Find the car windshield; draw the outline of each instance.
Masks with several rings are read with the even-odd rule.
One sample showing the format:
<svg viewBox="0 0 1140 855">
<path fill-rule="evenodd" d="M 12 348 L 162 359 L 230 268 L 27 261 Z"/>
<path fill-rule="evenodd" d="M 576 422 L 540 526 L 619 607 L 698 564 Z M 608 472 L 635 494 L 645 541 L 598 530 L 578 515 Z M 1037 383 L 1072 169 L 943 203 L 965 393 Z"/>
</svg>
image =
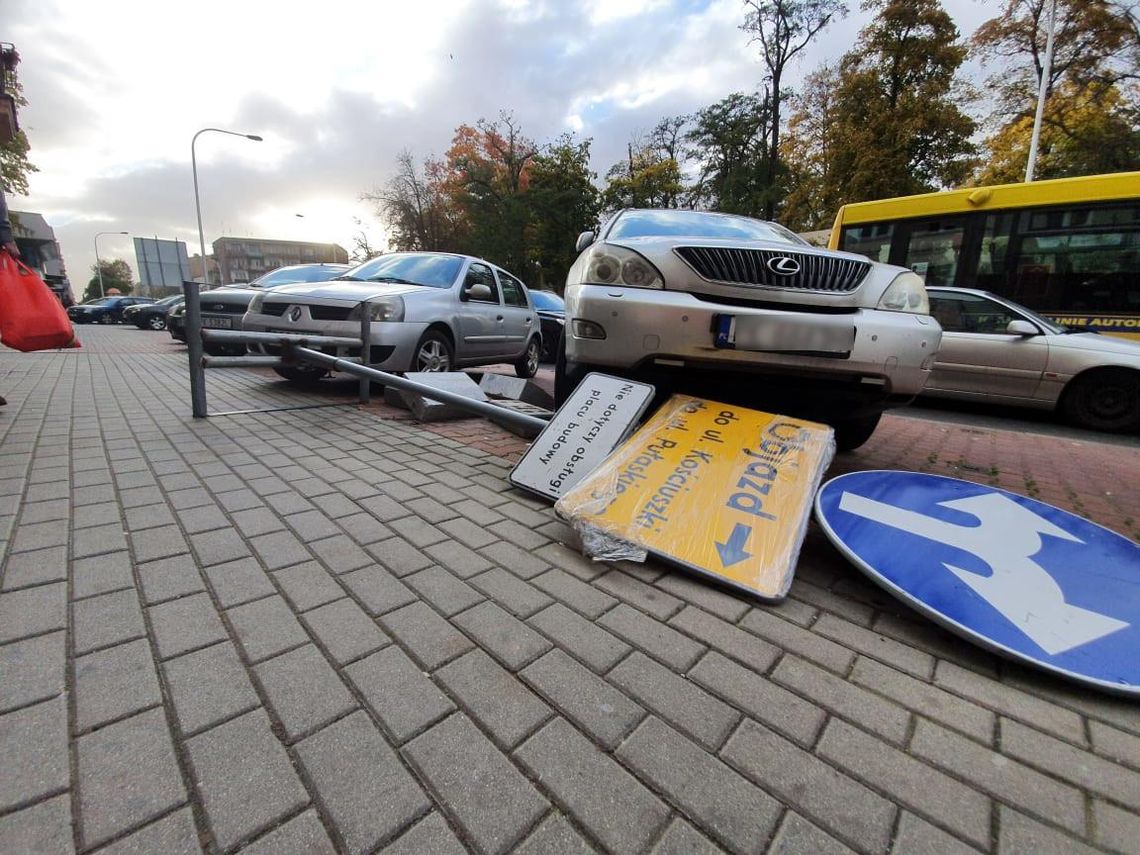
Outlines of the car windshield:
<svg viewBox="0 0 1140 855">
<path fill-rule="evenodd" d="M 449 255 L 425 253 L 397 253 L 378 257 L 359 266 L 338 278 L 363 281 L 394 282 L 438 288 L 449 288 L 454 284 L 463 262 L 462 258 Z"/>
<path fill-rule="evenodd" d="M 564 311 L 565 305 L 561 297 L 551 292 L 531 290 L 529 293 L 536 309 L 554 311 Z"/>
<path fill-rule="evenodd" d="M 184 299 L 182 295 L 172 295 L 164 298 L 158 301 L 157 305 L 162 305 L 164 306 L 173 304 Z"/>
<path fill-rule="evenodd" d="M 250 288 L 269 288 L 287 284 L 328 281 L 341 275 L 347 270 L 347 266 L 335 265 L 319 265 L 315 264 L 310 266 L 296 266 L 277 269 L 261 276 L 248 284 Z"/>
<path fill-rule="evenodd" d="M 91 306 L 112 305 L 116 300 L 112 297 L 101 297 L 86 302 L 82 305 Z"/>
<path fill-rule="evenodd" d="M 775 223 L 719 213 L 681 210 L 629 210 L 621 213 L 607 235 L 607 239 L 660 236 L 701 237 L 772 241 L 808 245 L 806 241 L 785 228 Z"/>
</svg>

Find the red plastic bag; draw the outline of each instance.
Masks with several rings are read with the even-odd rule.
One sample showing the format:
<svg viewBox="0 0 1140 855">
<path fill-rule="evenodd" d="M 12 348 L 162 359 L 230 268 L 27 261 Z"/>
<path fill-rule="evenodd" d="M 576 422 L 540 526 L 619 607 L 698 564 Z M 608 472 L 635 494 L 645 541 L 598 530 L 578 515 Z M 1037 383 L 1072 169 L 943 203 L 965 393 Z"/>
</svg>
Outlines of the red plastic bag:
<svg viewBox="0 0 1140 855">
<path fill-rule="evenodd" d="M 0 252 L 0 343 L 23 352 L 60 348 L 79 347 L 72 325 L 60 301 L 37 274 L 6 252 Z"/>
</svg>

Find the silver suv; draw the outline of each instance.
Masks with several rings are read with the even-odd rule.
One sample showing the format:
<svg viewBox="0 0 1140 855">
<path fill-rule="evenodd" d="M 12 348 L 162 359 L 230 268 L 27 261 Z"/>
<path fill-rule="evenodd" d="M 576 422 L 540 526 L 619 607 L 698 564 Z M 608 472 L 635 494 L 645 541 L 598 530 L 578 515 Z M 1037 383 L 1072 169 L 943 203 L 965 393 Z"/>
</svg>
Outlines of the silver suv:
<svg viewBox="0 0 1140 855">
<path fill-rule="evenodd" d="M 814 248 L 780 225 L 744 217 L 699 211 L 630 209 L 617 213 L 598 232 L 584 232 L 578 239 L 579 256 L 569 271 L 566 289 L 566 327 L 556 366 L 556 398 L 560 404 L 590 370 L 647 378 L 659 386 L 832 423 L 840 450 L 855 448 L 871 436 L 884 409 L 906 403 L 923 389 L 940 344 L 941 328 L 931 317 L 923 279 L 907 269 L 872 262 L 863 256 Z"/>
</svg>

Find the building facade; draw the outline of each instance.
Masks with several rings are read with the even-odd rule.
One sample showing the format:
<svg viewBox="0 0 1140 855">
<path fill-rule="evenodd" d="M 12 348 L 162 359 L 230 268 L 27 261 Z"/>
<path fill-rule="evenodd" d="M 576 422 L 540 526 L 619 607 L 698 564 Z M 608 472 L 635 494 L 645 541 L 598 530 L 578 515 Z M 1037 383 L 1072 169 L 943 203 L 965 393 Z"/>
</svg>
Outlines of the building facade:
<svg viewBox="0 0 1140 855">
<path fill-rule="evenodd" d="M 282 266 L 305 263 L 347 263 L 349 259 L 348 251 L 336 244 L 245 238 L 222 237 L 212 243 L 213 255 L 223 284 L 242 283 L 252 281 L 263 274 Z"/>
</svg>

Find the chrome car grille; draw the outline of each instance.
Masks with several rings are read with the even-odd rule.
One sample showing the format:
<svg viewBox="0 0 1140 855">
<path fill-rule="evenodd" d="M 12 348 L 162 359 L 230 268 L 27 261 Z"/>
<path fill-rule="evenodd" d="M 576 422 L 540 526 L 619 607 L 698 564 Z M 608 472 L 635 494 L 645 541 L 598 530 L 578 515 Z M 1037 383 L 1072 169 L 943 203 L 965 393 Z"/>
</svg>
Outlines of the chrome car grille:
<svg viewBox="0 0 1140 855">
<path fill-rule="evenodd" d="M 675 249 L 676 253 L 703 278 L 711 281 L 737 285 L 791 289 L 808 291 L 849 293 L 857 289 L 872 267 L 870 262 L 829 256 L 756 249 L 682 246 Z M 790 274 L 776 273 L 770 265 L 780 259 L 792 259 L 798 266 L 798 271 Z"/>
<path fill-rule="evenodd" d="M 309 304 L 308 308 L 310 317 L 314 320 L 337 321 L 347 320 L 353 308 L 334 306 L 315 305 Z M 299 305 L 295 303 L 271 303 L 267 301 L 261 306 L 260 314 L 275 316 L 283 316 L 290 305 Z"/>
</svg>

